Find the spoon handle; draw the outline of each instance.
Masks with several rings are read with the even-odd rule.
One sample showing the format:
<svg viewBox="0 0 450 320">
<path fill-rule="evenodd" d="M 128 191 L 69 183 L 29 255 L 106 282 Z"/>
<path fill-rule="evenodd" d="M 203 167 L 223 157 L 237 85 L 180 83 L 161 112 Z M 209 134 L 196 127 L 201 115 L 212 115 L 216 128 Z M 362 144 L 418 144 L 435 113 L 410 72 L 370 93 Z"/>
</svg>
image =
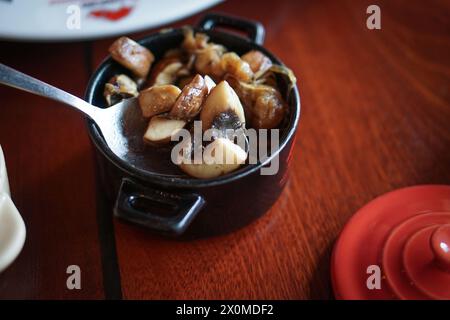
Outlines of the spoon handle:
<svg viewBox="0 0 450 320">
<path fill-rule="evenodd" d="M 52 99 L 69 105 L 82 112 L 92 118 L 94 118 L 96 111 L 100 110 L 100 109 L 91 105 L 85 101 L 71 94 L 46 83 L 18 71 L 5 65 L 0 63 L 0 83 L 12 87 L 38 95 Z"/>
</svg>

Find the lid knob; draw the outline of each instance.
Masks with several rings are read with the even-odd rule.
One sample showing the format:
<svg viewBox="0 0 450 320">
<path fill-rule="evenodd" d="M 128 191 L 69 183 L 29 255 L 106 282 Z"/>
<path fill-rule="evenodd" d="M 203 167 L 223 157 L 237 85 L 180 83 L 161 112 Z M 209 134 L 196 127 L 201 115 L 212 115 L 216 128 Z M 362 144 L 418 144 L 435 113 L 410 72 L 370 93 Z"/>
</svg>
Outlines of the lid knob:
<svg viewBox="0 0 450 320">
<path fill-rule="evenodd" d="M 446 224 L 437 228 L 433 233 L 430 239 L 430 244 L 436 261 L 440 267 L 444 268 L 444 270 L 450 271 L 450 224 Z"/>
</svg>

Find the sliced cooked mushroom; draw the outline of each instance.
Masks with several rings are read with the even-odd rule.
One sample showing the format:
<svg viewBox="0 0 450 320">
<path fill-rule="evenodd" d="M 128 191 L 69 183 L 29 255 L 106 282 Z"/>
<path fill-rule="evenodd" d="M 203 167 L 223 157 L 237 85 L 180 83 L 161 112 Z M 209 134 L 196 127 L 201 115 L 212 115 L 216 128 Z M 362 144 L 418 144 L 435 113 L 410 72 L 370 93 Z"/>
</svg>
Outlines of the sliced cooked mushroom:
<svg viewBox="0 0 450 320">
<path fill-rule="evenodd" d="M 127 76 L 123 74 L 116 76 L 112 77 L 105 85 L 104 90 L 104 95 L 107 102 L 109 106 L 111 106 L 119 102 L 123 99 L 137 96 L 138 94 L 137 88 L 137 84 Z"/>
<path fill-rule="evenodd" d="M 206 86 L 207 86 L 208 90 L 208 95 L 212 89 L 217 85 L 215 83 L 207 74 L 204 78 Z"/>
<path fill-rule="evenodd" d="M 272 61 L 265 55 L 261 52 L 257 50 L 252 50 L 241 56 L 242 60 L 247 62 L 250 66 L 250 67 L 255 74 L 263 72 L 270 68 L 272 65 Z"/>
<path fill-rule="evenodd" d="M 204 100 L 208 92 L 208 88 L 203 77 L 197 74 L 188 85 L 183 88 L 181 93 L 177 99 L 170 112 L 170 117 L 177 119 L 182 119 L 188 121 L 194 118 L 200 111 Z"/>
<path fill-rule="evenodd" d="M 290 92 L 295 85 L 297 80 L 292 70 L 285 66 L 279 65 L 272 65 L 271 67 L 263 72 L 259 72 L 255 77 L 255 84 L 265 84 L 277 88 L 277 77 L 281 77 L 286 79 L 287 83 L 288 83 L 287 92 Z"/>
<path fill-rule="evenodd" d="M 252 81 L 253 77 L 253 72 L 248 63 L 240 58 L 236 53 L 232 52 L 228 52 L 223 55 L 221 61 L 221 66 L 224 72 L 229 74 L 233 76 L 240 81 L 247 82 Z"/>
<path fill-rule="evenodd" d="M 144 140 L 152 144 L 164 144 L 170 142 L 171 136 L 183 128 L 187 123 L 183 120 L 170 119 L 166 116 L 157 115 L 151 118 L 147 129 L 144 135 Z"/>
<path fill-rule="evenodd" d="M 210 44 L 204 49 L 197 51 L 195 63 L 195 67 L 196 71 L 203 75 L 209 75 L 216 79 L 220 79 L 223 75 L 224 71 L 222 67 L 221 60 L 223 54 L 226 50 L 223 46 L 214 44 Z"/>
<path fill-rule="evenodd" d="M 234 82 L 233 86 L 244 105 L 245 113 L 252 127 L 256 129 L 272 129 L 277 127 L 283 119 L 286 111 L 286 106 L 278 90 L 270 86 L 264 85 L 247 84 L 242 82 Z"/>
<path fill-rule="evenodd" d="M 150 74 L 148 82 L 149 86 L 157 85 L 161 85 L 174 84 L 181 71 L 182 71 L 184 66 L 182 62 L 177 58 L 166 58 L 161 60 L 155 65 Z"/>
<path fill-rule="evenodd" d="M 203 131 L 210 129 L 212 125 L 214 120 L 219 114 L 223 113 L 234 114 L 243 126 L 241 127 L 245 127 L 245 120 L 244 111 L 241 103 L 237 95 L 234 90 L 230 86 L 227 81 L 222 81 L 212 89 L 205 102 L 202 108 L 200 115 L 200 119 L 202 122 L 202 127 Z"/>
<path fill-rule="evenodd" d="M 208 145 L 206 147 L 203 153 L 203 162 L 200 164 L 193 163 L 191 159 L 181 159 L 181 162 L 179 166 L 184 172 L 193 177 L 206 179 L 213 178 L 226 174 L 235 170 L 245 163 L 247 157 L 247 153 L 237 145 L 225 138 L 218 138 Z"/>
<path fill-rule="evenodd" d="M 153 54 L 146 48 L 142 46 L 136 42 L 126 37 L 120 37 L 110 46 L 109 51 L 113 59 L 115 60 L 133 72 L 137 76 L 144 79 L 147 75 L 154 60 Z"/>
<path fill-rule="evenodd" d="M 208 46 L 208 42 L 209 38 L 206 34 L 197 32 L 194 36 L 194 31 L 190 28 L 185 28 L 184 31 L 184 40 L 181 46 L 185 50 L 189 53 L 193 53 L 198 50 L 206 48 Z"/>
<path fill-rule="evenodd" d="M 188 75 L 186 76 L 181 77 L 177 80 L 176 84 L 179 88 L 183 88 L 191 82 L 195 76 L 196 75 Z"/>
<path fill-rule="evenodd" d="M 173 85 L 156 85 L 158 86 L 153 86 L 140 92 L 138 99 L 142 112 L 144 117 L 151 117 L 155 115 L 170 111 L 176 100 L 182 91 L 177 87 Z"/>
<path fill-rule="evenodd" d="M 286 107 L 284 102 L 278 90 L 271 87 L 265 86 L 264 88 L 260 87 L 260 91 L 257 92 L 257 96 L 252 109 L 252 125 L 257 129 L 270 129 L 277 128 L 282 121 L 284 117 L 286 111 Z"/>
</svg>

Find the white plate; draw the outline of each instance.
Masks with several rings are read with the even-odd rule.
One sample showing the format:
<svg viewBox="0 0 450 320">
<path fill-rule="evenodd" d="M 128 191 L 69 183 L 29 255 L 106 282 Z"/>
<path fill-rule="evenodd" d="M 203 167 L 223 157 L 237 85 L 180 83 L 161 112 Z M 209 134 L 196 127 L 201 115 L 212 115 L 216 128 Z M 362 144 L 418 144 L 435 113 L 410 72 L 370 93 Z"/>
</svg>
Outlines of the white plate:
<svg viewBox="0 0 450 320">
<path fill-rule="evenodd" d="M 10 196 L 9 182 L 8 179 L 4 157 L 3 151 L 1 145 L 0 148 L 0 194 L 4 193 Z"/>
<path fill-rule="evenodd" d="M 26 231 L 24 222 L 17 209 L 9 196 L 5 193 L 0 194 L 0 272 L 7 268 L 17 257 L 22 250 L 26 236 Z"/>
<path fill-rule="evenodd" d="M 0 0 L 0 38 L 14 40 L 41 41 L 56 41 L 89 39 L 124 34 L 148 28 L 155 27 L 189 16 L 214 5 L 223 0 L 77 0 Z"/>
<path fill-rule="evenodd" d="M 9 187 L 5 161 L 4 160 L 3 151 L 0 145 L 0 273 L 14 261 L 21 251 L 23 247 L 26 235 L 26 231 L 24 222 L 21 216 L 10 197 Z"/>
</svg>

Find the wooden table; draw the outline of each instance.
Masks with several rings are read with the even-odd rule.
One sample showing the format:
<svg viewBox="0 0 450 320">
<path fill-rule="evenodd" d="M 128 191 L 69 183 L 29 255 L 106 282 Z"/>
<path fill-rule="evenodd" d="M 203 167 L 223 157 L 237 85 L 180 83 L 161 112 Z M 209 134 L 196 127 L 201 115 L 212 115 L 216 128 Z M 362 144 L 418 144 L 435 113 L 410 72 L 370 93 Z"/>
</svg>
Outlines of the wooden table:
<svg viewBox="0 0 450 320">
<path fill-rule="evenodd" d="M 24 250 L 14 264 L 0 276 L 0 298 L 42 298 L 75 299 L 81 298 L 174 299 L 191 298 L 238 299 L 242 298 L 277 299 L 332 298 L 329 271 L 330 254 L 335 240 L 343 226 L 356 210 L 375 197 L 396 188 L 419 184 L 450 184 L 450 3 L 446 1 L 376 1 L 381 8 L 382 30 L 366 29 L 366 8 L 375 1 L 237 1 L 231 0 L 212 9 L 261 21 L 268 30 L 265 45 L 293 69 L 298 78 L 302 101 L 302 113 L 289 184 L 272 209 L 262 218 L 246 228 L 225 236 L 188 242 L 168 240 L 153 236 L 144 230 L 112 219 L 110 209 L 97 199 L 93 155 L 83 117 L 58 103 L 0 86 L 0 142 L 6 154 L 13 198 L 24 217 L 28 232 Z M 0 61 L 78 95 L 82 96 L 91 71 L 103 58 L 112 39 L 91 42 L 60 44 L 32 44 L 0 43 Z M 73 264 L 80 265 L 82 272 L 82 290 L 67 290 L 66 285 L 66 267 Z M 200 14 L 173 25 L 177 26 L 198 21 Z M 154 31 L 149 30 L 132 36 L 141 36 Z"/>
</svg>

